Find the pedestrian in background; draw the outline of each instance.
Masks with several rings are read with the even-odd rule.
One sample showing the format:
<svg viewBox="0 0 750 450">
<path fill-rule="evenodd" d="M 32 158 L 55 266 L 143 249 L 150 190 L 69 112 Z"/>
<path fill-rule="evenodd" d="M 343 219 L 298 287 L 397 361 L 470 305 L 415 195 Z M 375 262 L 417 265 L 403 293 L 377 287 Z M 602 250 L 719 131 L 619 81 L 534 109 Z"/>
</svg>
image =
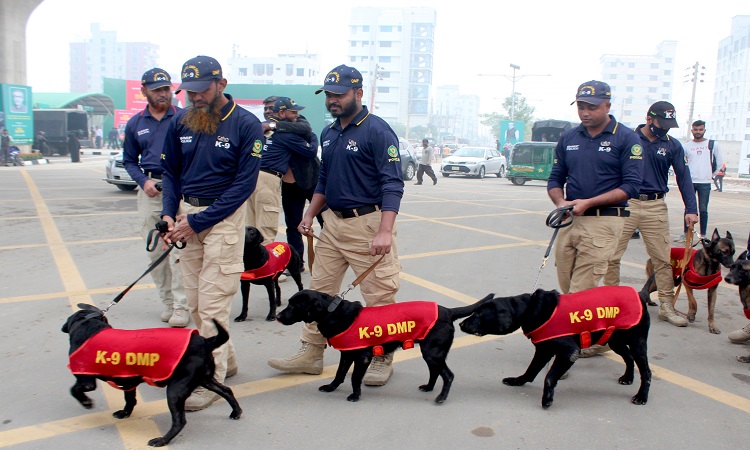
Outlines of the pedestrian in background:
<svg viewBox="0 0 750 450">
<path fill-rule="evenodd" d="M 427 139 L 422 140 L 421 156 L 417 173 L 416 175 L 417 181 L 414 185 L 419 185 L 423 184 L 423 175 L 426 173 L 433 181 L 433 185 L 437 185 L 437 178 L 432 167 L 432 164 L 434 156 L 434 152 Z"/>
</svg>

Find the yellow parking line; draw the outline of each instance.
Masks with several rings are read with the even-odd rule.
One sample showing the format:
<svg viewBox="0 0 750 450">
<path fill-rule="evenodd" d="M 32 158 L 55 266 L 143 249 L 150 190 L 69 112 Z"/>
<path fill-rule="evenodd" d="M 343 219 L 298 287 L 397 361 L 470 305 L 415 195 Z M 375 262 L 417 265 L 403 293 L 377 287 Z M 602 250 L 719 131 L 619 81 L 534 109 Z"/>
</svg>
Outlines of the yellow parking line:
<svg viewBox="0 0 750 450">
<path fill-rule="evenodd" d="M 87 292 L 85 283 L 71 255 L 68 250 L 43 198 L 32 178 L 27 172 L 23 170 L 22 174 L 28 187 L 33 202 L 38 214 L 43 231 L 47 241 L 50 245 L 50 249 L 58 271 L 66 291 L 71 292 Z M 136 441 L 130 425 L 123 425 L 120 434 L 126 448 L 142 447 L 143 443 L 139 444 L 141 437 Z M 83 303 L 94 304 L 89 294 L 68 295 L 69 302 L 73 310 L 77 309 L 77 303 Z M 139 429 L 141 433 L 153 434 L 154 436 L 161 435 L 154 421 L 148 420 L 141 423 Z M 110 408 L 115 404 L 112 394 L 105 391 L 105 397 L 107 397 Z M 108 385 L 105 389 L 112 390 Z"/>
<path fill-rule="evenodd" d="M 73 241 L 64 242 L 64 245 L 69 246 L 89 244 L 98 244 L 129 241 L 138 240 L 143 239 L 139 237 L 126 237 L 124 238 L 113 238 L 93 240 Z M 28 244 L 9 246 L 0 246 L 0 250 L 8 250 L 21 249 L 43 247 L 48 247 L 51 245 L 47 243 L 40 243 L 38 244 Z"/>
<path fill-rule="evenodd" d="M 51 215 L 51 217 L 56 218 L 88 217 L 97 216 L 127 215 L 136 215 L 138 211 L 123 211 L 121 212 L 90 213 L 72 214 Z M 37 219 L 37 216 L 18 216 L 16 217 L 12 217 L 0 218 L 0 221 L 29 220 Z"/>
<path fill-rule="evenodd" d="M 99 294 L 115 294 L 123 291 L 128 286 L 115 286 L 111 287 L 94 289 L 89 289 L 85 291 L 70 292 L 66 291 L 56 292 L 44 294 L 39 294 L 2 298 L 0 298 L 0 304 L 31 301 L 46 300 L 57 298 L 75 296 L 89 296 Z M 150 289 L 156 288 L 154 283 L 147 283 L 145 284 L 138 284 L 132 287 L 131 291 Z"/>
</svg>

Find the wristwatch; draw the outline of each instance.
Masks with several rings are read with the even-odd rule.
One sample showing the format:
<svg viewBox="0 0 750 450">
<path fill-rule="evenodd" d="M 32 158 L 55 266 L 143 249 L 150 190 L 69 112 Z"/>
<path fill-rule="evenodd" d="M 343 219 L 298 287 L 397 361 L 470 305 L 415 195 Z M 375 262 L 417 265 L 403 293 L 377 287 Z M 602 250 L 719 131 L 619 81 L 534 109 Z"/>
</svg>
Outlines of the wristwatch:
<svg viewBox="0 0 750 450">
<path fill-rule="evenodd" d="M 269 123 L 269 129 L 273 131 L 277 130 L 276 129 L 276 122 L 273 122 L 273 121 Z"/>
</svg>

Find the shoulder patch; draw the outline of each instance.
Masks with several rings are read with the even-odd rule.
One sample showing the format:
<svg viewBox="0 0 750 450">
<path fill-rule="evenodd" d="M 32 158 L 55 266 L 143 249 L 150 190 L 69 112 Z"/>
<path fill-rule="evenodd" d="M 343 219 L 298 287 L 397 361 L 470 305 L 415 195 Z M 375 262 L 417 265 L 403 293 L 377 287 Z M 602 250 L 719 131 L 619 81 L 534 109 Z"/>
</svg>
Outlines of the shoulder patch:
<svg viewBox="0 0 750 450">
<path fill-rule="evenodd" d="M 388 147 L 387 151 L 389 156 L 393 158 L 393 157 L 397 157 L 399 155 L 398 150 L 394 145 L 392 145 Z"/>
<path fill-rule="evenodd" d="M 262 144 L 260 140 L 256 140 L 253 144 L 252 150 L 252 154 L 255 156 L 259 156 L 262 150 Z"/>
<path fill-rule="evenodd" d="M 640 156 L 642 153 L 642 147 L 640 144 L 636 144 L 631 147 L 631 154 L 634 156 Z"/>
</svg>

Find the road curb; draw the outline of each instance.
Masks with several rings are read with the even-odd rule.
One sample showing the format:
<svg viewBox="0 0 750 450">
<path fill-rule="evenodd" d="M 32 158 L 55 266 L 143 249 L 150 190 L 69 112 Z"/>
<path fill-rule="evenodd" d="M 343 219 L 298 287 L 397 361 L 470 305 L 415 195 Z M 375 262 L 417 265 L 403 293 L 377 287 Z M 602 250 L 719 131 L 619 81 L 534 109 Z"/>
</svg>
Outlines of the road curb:
<svg viewBox="0 0 750 450">
<path fill-rule="evenodd" d="M 80 154 L 83 155 L 105 155 L 112 156 L 120 154 L 119 150 L 115 151 L 113 150 L 109 151 L 105 150 L 104 151 L 100 150 L 80 150 Z"/>
<path fill-rule="evenodd" d="M 42 165 L 49 164 L 49 160 L 45 158 L 44 159 L 26 160 L 24 162 L 24 166 L 37 165 Z"/>
</svg>

